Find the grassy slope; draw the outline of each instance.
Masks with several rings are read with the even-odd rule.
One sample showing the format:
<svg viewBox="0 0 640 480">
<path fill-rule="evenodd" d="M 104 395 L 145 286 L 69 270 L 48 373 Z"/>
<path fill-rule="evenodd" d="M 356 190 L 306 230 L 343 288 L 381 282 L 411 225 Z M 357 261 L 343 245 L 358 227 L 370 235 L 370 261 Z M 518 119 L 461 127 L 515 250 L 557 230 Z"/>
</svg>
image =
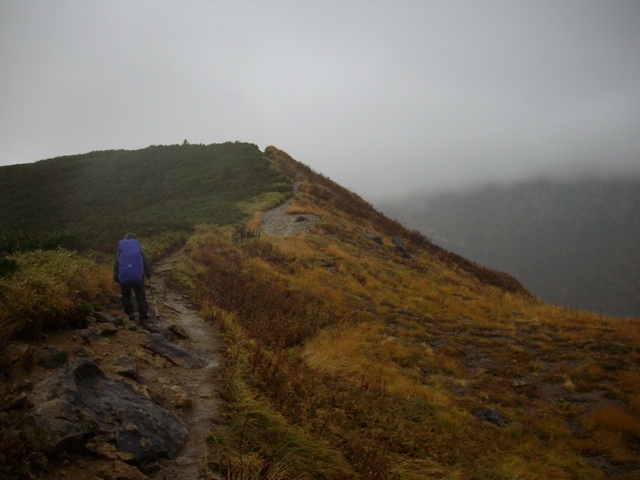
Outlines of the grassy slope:
<svg viewBox="0 0 640 480">
<path fill-rule="evenodd" d="M 248 210 L 242 202 L 269 201 L 264 192 L 271 192 L 271 201 L 279 201 L 291 192 L 290 181 L 269 163 L 254 144 L 230 143 L 207 145 L 155 146 L 133 151 L 118 150 L 55 158 L 35 163 L 0 168 L 0 250 L 30 249 L 38 246 L 53 247 L 60 245 L 70 248 L 90 249 L 112 252 L 114 242 L 128 231 L 134 231 L 142 238 L 158 237 L 169 233 L 191 231 L 198 223 L 239 224 L 246 220 Z"/>
<path fill-rule="evenodd" d="M 200 222 L 235 227 L 246 221 L 254 210 L 275 205 L 292 193 L 291 181 L 262 154 L 255 145 L 238 142 L 208 145 L 154 146 L 135 151 L 106 151 L 46 160 L 37 163 L 0 168 L 0 324 L 0 351 L 14 333 L 37 334 L 43 327 L 63 327 L 88 308 L 111 282 L 112 257 L 117 240 L 128 231 L 137 232 L 147 256 L 152 259 L 183 241 Z M 57 247 L 80 250 L 106 262 L 106 266 Z M 4 257 L 5 252 L 12 252 L 11 257 Z M 94 255 L 96 251 L 107 256 Z"/>
<path fill-rule="evenodd" d="M 636 478 L 640 473 L 640 324 L 546 305 L 531 297 L 513 278 L 482 268 L 442 250 L 377 213 L 361 199 L 308 169 L 277 149 L 269 148 L 266 154 L 290 176 L 303 180 L 290 212 L 319 214 L 324 218 L 312 233 L 283 238 L 265 236 L 235 245 L 214 229 L 202 229 L 190 239 L 181 277 L 201 302 L 202 312 L 222 323 L 230 346 L 226 393 L 230 402 L 229 425 L 214 432 L 210 467 L 231 478 L 594 478 Z M 475 412 L 496 407 L 509 423 L 502 428 L 477 418 Z M 415 259 L 404 260 L 391 245 L 393 235 L 401 235 Z M 378 246 L 363 236 L 372 231 L 384 237 L 384 246 Z"/>
<path fill-rule="evenodd" d="M 215 227 L 199 226 L 190 239 L 181 277 L 206 315 L 221 322 L 229 345 L 225 393 L 230 403 L 228 424 L 213 433 L 210 467 L 232 478 L 637 478 L 640 406 L 640 334 L 636 323 L 547 306 L 535 300 L 511 277 L 479 266 L 443 250 L 376 212 L 367 203 L 271 147 L 266 154 L 291 178 L 300 178 L 304 184 L 291 210 L 323 216 L 312 235 L 279 238 L 264 236 L 235 244 Z M 145 203 L 128 202 L 144 214 L 138 227 L 164 226 L 157 236 L 221 218 L 211 214 L 210 196 L 232 201 L 224 216 L 233 224 L 248 218 L 247 213 L 283 197 L 291 185 L 252 145 L 227 143 L 221 146 L 151 147 L 138 152 L 140 162 L 131 162 L 130 152 L 96 152 L 94 160 L 105 154 L 104 169 L 121 161 L 143 174 L 128 186 L 135 201 L 144 189 Z M 13 212 L 4 225 L 13 225 L 11 218 L 41 241 L 51 230 L 30 230 L 41 220 L 61 236 L 86 229 L 96 235 L 107 230 L 89 221 L 97 211 L 114 223 L 111 189 L 99 185 L 122 171 L 122 167 L 100 175 L 80 169 L 83 157 L 58 159 L 35 166 L 8 167 L 14 181 L 2 184 L 2 206 Z M 253 161 L 225 161 L 228 174 L 197 184 L 205 168 L 223 158 L 180 156 L 180 149 L 193 147 L 194 155 L 202 149 L 248 151 Z M 57 295 L 41 294 L 61 301 L 70 295 L 58 295 L 68 269 L 55 269 L 70 262 L 82 269 L 85 262 L 60 251 L 51 258 L 40 252 L 55 271 L 32 271 L 33 284 L 54 286 Z M 510 423 L 504 429 L 477 419 L 473 413 L 491 407 L 497 407 Z M 393 235 L 401 235 L 415 259 L 406 261 L 391 247 Z M 370 231 L 382 234 L 385 244 L 380 247 L 362 236 Z M 251 186 L 254 179 L 258 188 L 234 197 L 232 186 Z M 172 178 L 144 177 L 144 172 L 167 172 L 177 165 Z M 142 168 L 147 154 L 149 162 L 162 160 L 166 168 Z M 41 180 L 27 182 L 28 169 Z M 114 230 L 139 229 L 116 223 Z M 185 192 L 194 193 L 191 201 L 181 202 Z M 34 205 L 50 213 L 39 217 Z M 21 191 L 32 198 L 26 202 L 17 194 Z M 127 188 L 110 183 L 120 193 Z M 166 189 L 166 196 L 150 197 Z"/>
</svg>

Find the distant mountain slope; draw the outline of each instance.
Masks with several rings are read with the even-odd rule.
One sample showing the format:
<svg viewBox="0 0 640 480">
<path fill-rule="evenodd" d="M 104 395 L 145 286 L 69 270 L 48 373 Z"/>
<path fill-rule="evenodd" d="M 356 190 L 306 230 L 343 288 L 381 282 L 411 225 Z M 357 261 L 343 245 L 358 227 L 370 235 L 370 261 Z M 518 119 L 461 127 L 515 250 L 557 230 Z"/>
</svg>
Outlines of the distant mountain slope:
<svg viewBox="0 0 640 480">
<path fill-rule="evenodd" d="M 45 160 L 32 164 L 0 167 L 0 251 L 24 247 L 26 243 L 51 247 L 59 244 L 72 248 L 99 248 L 102 242 L 109 246 L 126 231 L 136 231 L 148 237 L 168 231 L 191 230 L 198 223 L 236 224 L 245 220 L 248 212 L 242 210 L 240 203 L 269 194 L 277 196 L 276 203 L 292 192 L 291 181 L 269 162 L 254 144 L 227 141 L 223 144 L 155 146 L 133 151 L 120 150 L 100 151 Z"/>
<path fill-rule="evenodd" d="M 537 181 L 508 186 L 493 186 L 466 193 L 450 193 L 433 196 L 417 195 L 381 205 L 382 210 L 433 238 L 436 242 L 469 259 L 514 275 L 533 293 L 549 302 L 622 316 L 640 317 L 640 178 L 619 180 L 588 180 L 568 182 Z"/>
</svg>

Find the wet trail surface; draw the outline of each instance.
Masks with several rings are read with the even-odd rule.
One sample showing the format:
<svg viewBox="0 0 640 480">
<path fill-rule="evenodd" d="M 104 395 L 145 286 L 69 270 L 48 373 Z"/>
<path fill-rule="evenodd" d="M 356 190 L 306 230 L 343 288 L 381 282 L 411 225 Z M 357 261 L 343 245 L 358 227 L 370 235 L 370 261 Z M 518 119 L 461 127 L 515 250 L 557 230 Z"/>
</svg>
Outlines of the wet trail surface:
<svg viewBox="0 0 640 480">
<path fill-rule="evenodd" d="M 206 459 L 206 440 L 209 433 L 220 418 L 220 405 L 222 401 L 217 393 L 223 345 L 219 338 L 218 327 L 200 317 L 194 307 L 190 305 L 188 299 L 170 288 L 168 278 L 180 254 L 176 252 L 155 266 L 151 285 L 155 299 L 155 307 L 153 297 L 149 296 L 150 311 L 155 312 L 156 306 L 161 321 L 174 323 L 186 334 L 187 338 L 176 342 L 198 355 L 205 362 L 205 367 L 185 369 L 180 367 L 171 368 L 166 371 L 153 369 L 140 372 L 145 384 L 159 383 L 173 386 L 168 389 L 183 399 L 177 403 L 186 404 L 178 416 L 188 425 L 189 437 L 184 449 L 177 458 L 170 461 L 163 461 L 162 468 L 149 476 L 155 479 L 165 479 L 169 480 L 205 478 L 203 469 Z"/>
</svg>

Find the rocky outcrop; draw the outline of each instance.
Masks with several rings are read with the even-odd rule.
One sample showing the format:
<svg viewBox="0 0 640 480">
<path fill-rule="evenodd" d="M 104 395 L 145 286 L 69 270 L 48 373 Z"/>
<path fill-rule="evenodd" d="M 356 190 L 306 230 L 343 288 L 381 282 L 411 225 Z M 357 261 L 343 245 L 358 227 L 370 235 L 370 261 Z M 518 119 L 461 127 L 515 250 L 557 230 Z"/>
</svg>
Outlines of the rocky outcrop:
<svg viewBox="0 0 640 480">
<path fill-rule="evenodd" d="M 116 458 L 133 465 L 143 465 L 162 457 L 174 458 L 180 451 L 188 438 L 188 432 L 184 423 L 168 411 L 150 401 L 126 383 L 108 378 L 96 364 L 84 358 L 74 358 L 54 375 L 34 385 L 28 400 L 31 406 L 31 417 L 36 428 L 41 434 L 41 450 L 47 454 L 52 454 L 71 447 L 83 447 L 99 455 L 109 452 Z"/>
<path fill-rule="evenodd" d="M 474 415 L 479 419 L 492 423 L 501 427 L 504 427 L 508 425 L 508 420 L 504 417 L 500 411 L 495 408 L 490 409 L 475 411 Z"/>
<path fill-rule="evenodd" d="M 145 346 L 149 349 L 163 356 L 168 359 L 173 363 L 179 366 L 190 369 L 197 368 L 201 368 L 205 366 L 205 362 L 197 355 L 193 352 L 183 347 L 168 340 L 161 333 L 151 333 L 148 337 Z"/>
<path fill-rule="evenodd" d="M 393 242 L 396 247 L 396 251 L 398 251 L 403 258 L 407 258 L 410 259 L 412 258 L 404 242 L 401 237 L 397 236 L 393 236 Z"/>
<path fill-rule="evenodd" d="M 383 245 L 383 240 L 381 236 L 377 234 L 369 232 L 364 235 L 364 237 L 371 240 L 375 243 L 379 245 Z"/>
</svg>

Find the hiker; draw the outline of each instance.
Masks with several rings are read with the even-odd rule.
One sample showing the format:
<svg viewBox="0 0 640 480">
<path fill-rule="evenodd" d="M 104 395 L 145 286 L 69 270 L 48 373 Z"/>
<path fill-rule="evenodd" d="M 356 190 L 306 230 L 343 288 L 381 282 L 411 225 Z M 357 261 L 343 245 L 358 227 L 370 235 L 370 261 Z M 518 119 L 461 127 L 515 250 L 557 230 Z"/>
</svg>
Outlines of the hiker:
<svg viewBox="0 0 640 480">
<path fill-rule="evenodd" d="M 114 280 L 121 285 L 121 299 L 125 312 L 131 321 L 135 321 L 134 308 L 132 300 L 132 290 L 135 295 L 138 307 L 139 320 L 142 325 L 148 322 L 148 305 L 145 296 L 144 277 L 151 278 L 151 270 L 149 265 L 145 258 L 139 242 L 135 234 L 131 233 L 127 233 L 124 238 L 118 242 L 118 248 L 114 268 Z"/>
</svg>

